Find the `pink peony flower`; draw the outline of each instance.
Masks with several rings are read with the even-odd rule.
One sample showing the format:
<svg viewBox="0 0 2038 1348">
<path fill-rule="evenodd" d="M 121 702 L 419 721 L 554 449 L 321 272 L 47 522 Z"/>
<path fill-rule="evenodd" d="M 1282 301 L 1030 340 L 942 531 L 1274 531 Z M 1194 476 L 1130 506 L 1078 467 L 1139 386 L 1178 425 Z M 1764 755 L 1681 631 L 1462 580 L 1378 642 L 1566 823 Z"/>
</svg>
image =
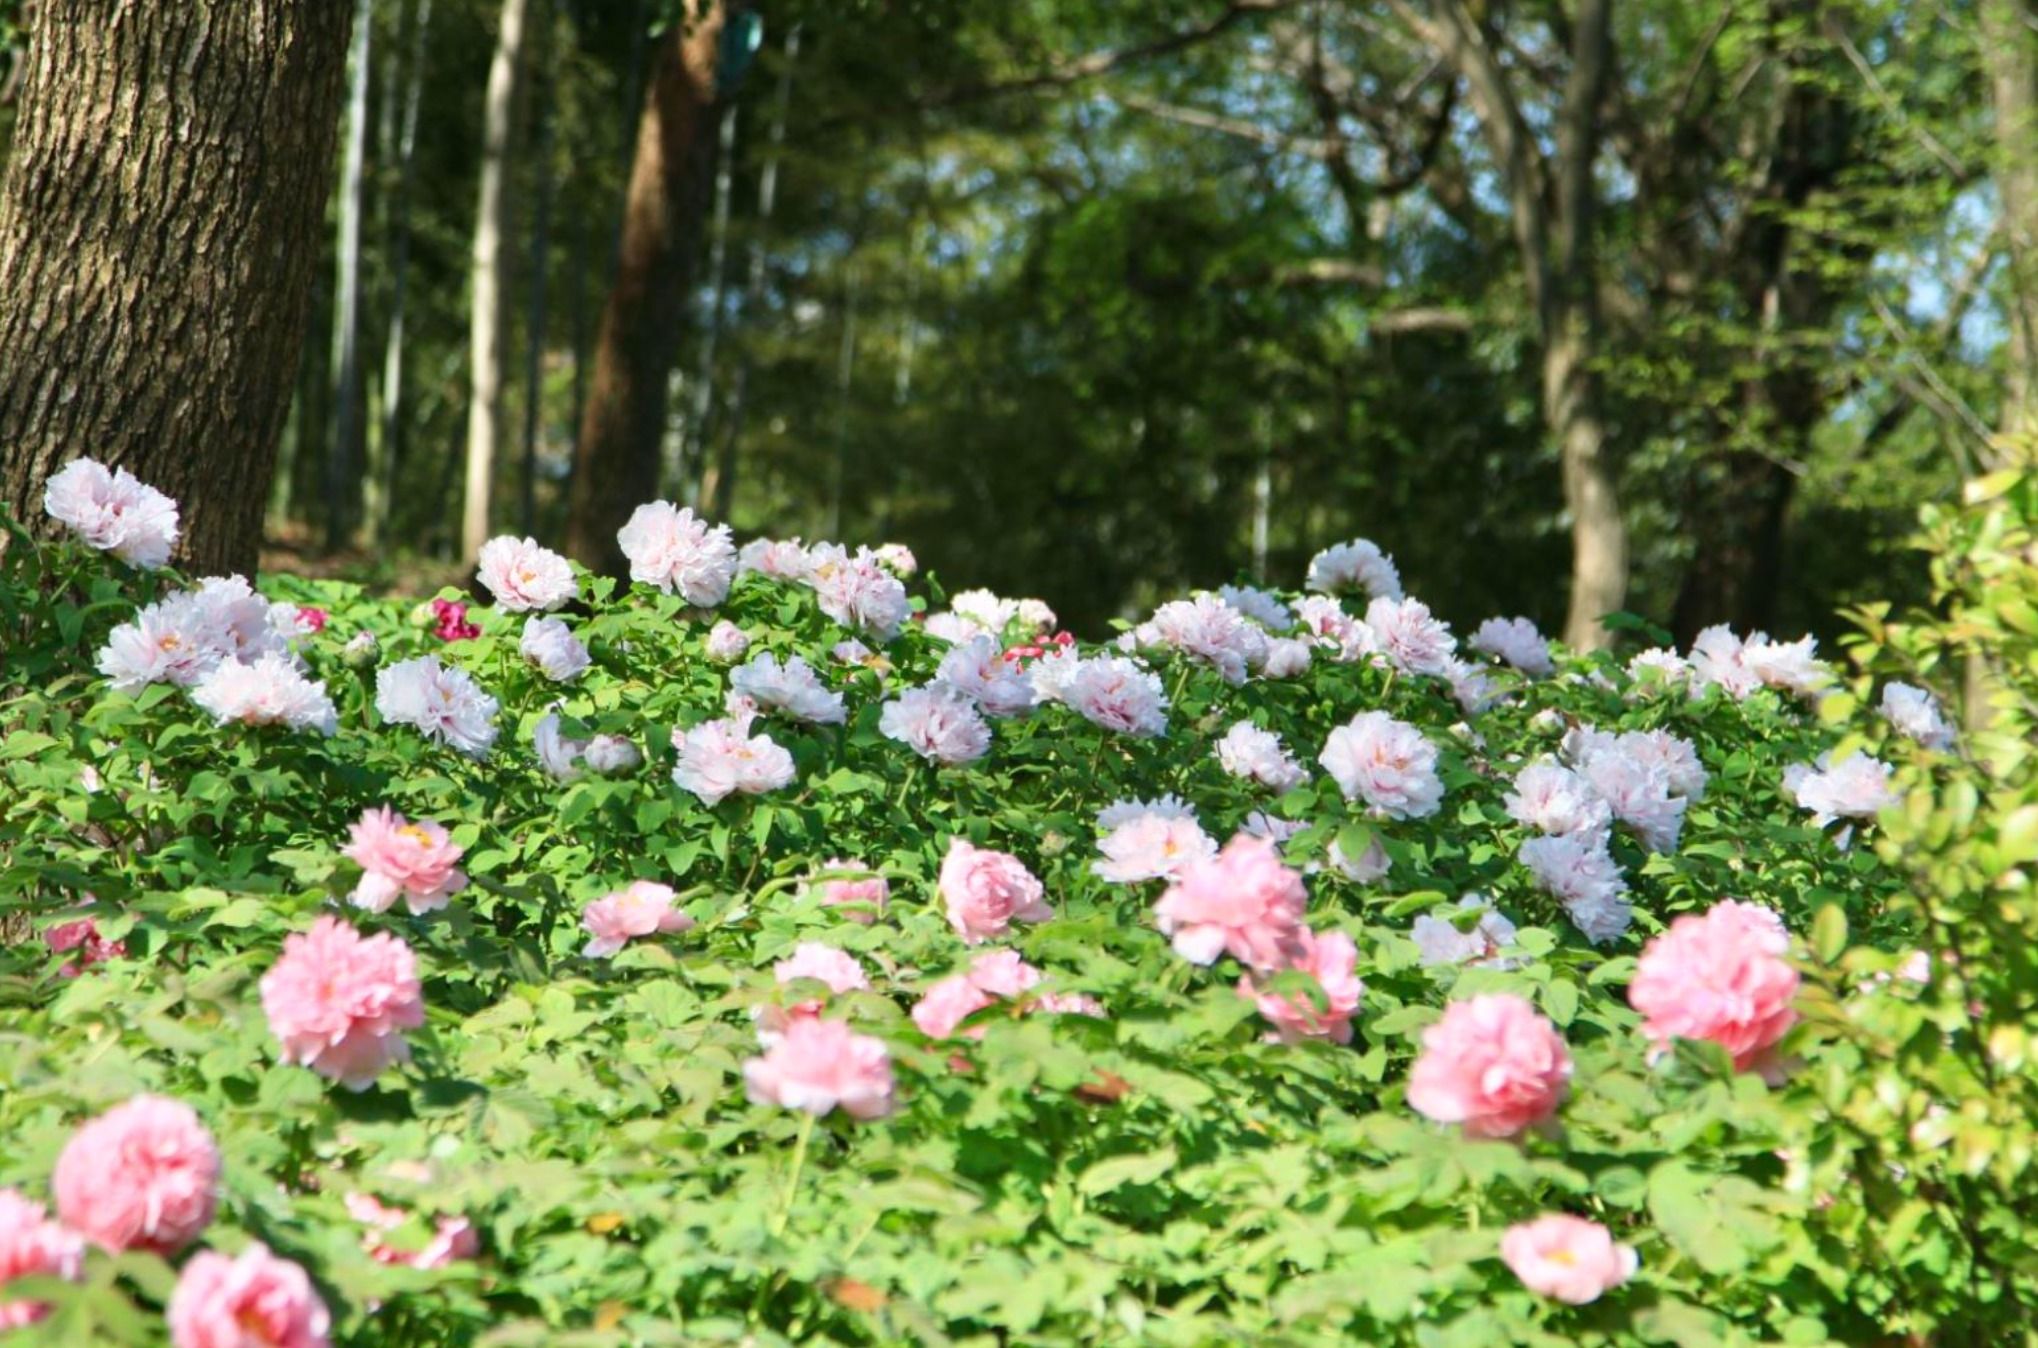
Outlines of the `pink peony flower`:
<svg viewBox="0 0 2038 1348">
<path fill-rule="evenodd" d="M 173 1348 L 328 1348 L 330 1316 L 302 1266 L 275 1256 L 257 1241 L 232 1258 L 211 1250 L 199 1252 L 183 1267 L 166 1312 Z"/>
<path fill-rule="evenodd" d="M 1295 614 L 1272 592 L 1252 586 L 1222 585 L 1216 593 L 1227 605 L 1270 632 L 1283 632 L 1295 625 Z"/>
<path fill-rule="evenodd" d="M 1366 711 L 1332 731 L 1319 758 L 1348 799 L 1363 799 L 1375 816 L 1399 819 L 1423 818 L 1435 813 L 1440 807 L 1444 789 L 1436 771 L 1437 749 L 1414 727 L 1379 711 Z"/>
<path fill-rule="evenodd" d="M 874 555 L 877 560 L 900 577 L 910 577 L 917 573 L 918 565 L 915 555 L 907 545 L 899 543 L 886 543 L 875 549 Z"/>
<path fill-rule="evenodd" d="M 215 1212 L 221 1160 L 213 1139 L 191 1107 L 171 1099 L 144 1093 L 82 1124 L 64 1146 L 52 1174 L 52 1188 L 61 1222 L 67 1227 L 110 1252 L 139 1248 L 169 1255 L 189 1244 L 209 1225 Z"/>
<path fill-rule="evenodd" d="M 990 750 L 991 730 L 974 703 L 944 684 L 933 684 L 908 690 L 883 705 L 878 724 L 881 734 L 912 749 L 924 759 L 952 767 L 980 760 Z"/>
<path fill-rule="evenodd" d="M 192 701 L 222 725 L 234 723 L 252 726 L 281 725 L 296 731 L 313 730 L 330 737 L 337 729 L 336 709 L 324 686 L 300 673 L 290 657 L 271 653 L 248 665 L 231 659 L 220 662 L 192 691 Z"/>
<path fill-rule="evenodd" d="M 1177 600 L 1162 604 L 1142 627 L 1143 645 L 1164 645 L 1215 669 L 1229 684 L 1244 684 L 1249 668 L 1263 663 L 1266 651 L 1265 633 L 1217 595 L 1203 594 L 1191 600 Z"/>
<path fill-rule="evenodd" d="M 465 888 L 469 879 L 456 865 L 464 850 L 441 825 L 428 821 L 410 822 L 387 806 L 368 809 L 350 829 L 350 841 L 341 853 L 362 867 L 364 873 L 349 897 L 354 906 L 376 913 L 386 912 L 400 896 L 414 915 L 445 908 L 451 896 Z"/>
<path fill-rule="evenodd" d="M 844 909 L 843 916 L 852 921 L 865 925 L 873 924 L 886 908 L 889 895 L 889 882 L 881 875 L 858 879 L 832 879 L 819 882 L 819 901 L 825 906 Z M 820 868 L 824 871 L 858 871 L 866 869 L 857 863 L 837 858 L 828 861 Z"/>
<path fill-rule="evenodd" d="M 1176 952 L 1193 963 L 1206 966 L 1226 951 L 1256 972 L 1273 972 L 1301 956 L 1306 892 L 1301 875 L 1280 863 L 1273 842 L 1240 834 L 1232 839 L 1215 858 L 1189 865 L 1155 906 L 1155 917 L 1162 932 L 1170 936 Z"/>
<path fill-rule="evenodd" d="M 593 937 L 582 950 L 584 956 L 605 958 L 618 952 L 632 938 L 684 932 L 696 926 L 694 919 L 672 905 L 676 894 L 668 885 L 638 879 L 624 889 L 590 902 L 583 910 L 582 925 Z"/>
<path fill-rule="evenodd" d="M 1952 748 L 1957 738 L 1954 729 L 1946 719 L 1936 698 L 1925 688 L 1893 681 L 1884 686 L 1878 708 L 1895 729 L 1928 749 L 1945 750 Z"/>
<path fill-rule="evenodd" d="M 0 1190 L 0 1293 L 11 1282 L 22 1277 L 43 1276 L 75 1281 L 81 1277 L 85 1242 L 81 1236 L 48 1219 L 46 1209 L 12 1188 Z M 41 1321 L 50 1311 L 48 1303 L 20 1299 L 0 1301 L 0 1333 Z"/>
<path fill-rule="evenodd" d="M 1507 994 L 1488 994 L 1450 1003 L 1441 1019 L 1423 1031 L 1422 1050 L 1410 1072 L 1407 1096 L 1410 1106 L 1433 1121 L 1462 1124 L 1467 1137 L 1508 1138 L 1551 1118 L 1566 1094 L 1572 1070 L 1571 1056 L 1554 1026 L 1522 998 Z"/>
<path fill-rule="evenodd" d="M 996 998 L 972 982 L 967 974 L 955 974 L 940 980 L 930 986 L 911 1010 L 910 1015 L 916 1026 L 930 1039 L 942 1040 L 955 1037 L 964 1020 L 976 1012 L 995 1004 Z M 985 1030 L 980 1026 L 970 1030 L 968 1038 L 981 1038 Z"/>
<path fill-rule="evenodd" d="M 1822 754 L 1811 767 L 1798 763 L 1785 771 L 1784 786 L 1803 808 L 1811 812 L 1815 826 L 1822 828 L 1839 819 L 1871 820 L 1901 798 L 1889 786 L 1891 767 L 1868 754 L 1857 751 L 1838 764 L 1831 764 L 1830 754 Z"/>
<path fill-rule="evenodd" d="M 1608 1229 L 1596 1222 L 1564 1214 L 1550 1214 L 1508 1228 L 1501 1239 L 1501 1258 L 1530 1291 L 1577 1306 L 1588 1303 L 1631 1278 L 1639 1263 L 1632 1247 L 1615 1244 Z"/>
<path fill-rule="evenodd" d="M 1816 639 L 1809 635 L 1790 643 L 1775 642 L 1766 633 L 1756 632 L 1744 644 L 1741 655 L 1742 666 L 1766 686 L 1802 697 L 1812 697 L 1833 681 L 1833 673 L 1816 657 Z"/>
<path fill-rule="evenodd" d="M 840 1021 L 795 1018 L 762 1056 L 744 1062 L 746 1092 L 753 1103 L 766 1103 L 823 1116 L 838 1108 L 858 1120 L 883 1118 L 894 1109 L 894 1084 L 888 1051 L 881 1040 L 856 1033 Z"/>
<path fill-rule="evenodd" d="M 485 758 L 499 731 L 494 722 L 500 704 L 483 690 L 466 671 L 442 664 L 436 656 L 423 656 L 387 666 L 377 672 L 375 704 L 378 713 L 387 723 L 412 725 L 429 739 L 441 740 L 458 751 L 476 759 Z"/>
<path fill-rule="evenodd" d="M 805 580 L 811 565 L 808 552 L 798 539 L 778 540 L 759 538 L 744 544 L 738 553 L 738 573 L 755 572 L 778 580 L 797 581 Z"/>
<path fill-rule="evenodd" d="M 1456 659 L 1456 642 L 1447 625 L 1435 619 L 1426 605 L 1415 599 L 1394 599 L 1381 597 L 1370 601 L 1364 623 L 1374 634 L 1380 654 L 1394 667 L 1405 673 L 1442 676 L 1452 672 Z"/>
<path fill-rule="evenodd" d="M 1324 549 L 1310 560 L 1306 580 L 1307 588 L 1326 594 L 1336 594 L 1357 591 L 1373 597 L 1401 598 L 1402 584 L 1391 558 L 1369 540 L 1357 539 Z"/>
<path fill-rule="evenodd" d="M 329 613 L 322 608 L 314 606 L 295 606 L 294 611 L 294 624 L 298 633 L 305 636 L 320 634 L 329 623 Z"/>
<path fill-rule="evenodd" d="M 430 600 L 430 608 L 435 620 L 434 636 L 445 643 L 478 638 L 481 634 L 481 628 L 467 619 L 467 603 L 439 598 Z"/>
<path fill-rule="evenodd" d="M 616 537 L 630 565 L 631 579 L 680 596 L 690 605 L 706 608 L 718 605 L 726 598 L 739 562 L 727 525 L 710 526 L 691 511 L 661 500 L 638 506 Z"/>
<path fill-rule="evenodd" d="M 1277 793 L 1290 791 L 1307 780 L 1307 772 L 1287 750 L 1278 734 L 1242 720 L 1233 724 L 1216 743 L 1215 752 L 1223 769 L 1232 776 L 1261 785 Z"/>
<path fill-rule="evenodd" d="M 1236 991 L 1254 1002 L 1260 1013 L 1276 1027 L 1267 1038 L 1290 1044 L 1308 1038 L 1325 1038 L 1337 1044 L 1349 1043 L 1353 1035 L 1351 1019 L 1359 1007 L 1364 985 L 1356 975 L 1357 948 L 1349 936 L 1340 932 L 1317 935 L 1304 931 L 1298 934 L 1296 953 L 1286 968 L 1313 978 L 1325 1002 L 1321 1009 L 1308 994 L 1291 995 L 1269 989 L 1268 981 L 1249 974 L 1241 977 Z"/>
<path fill-rule="evenodd" d="M 1426 968 L 1448 965 L 1471 965 L 1476 967 L 1509 968 L 1517 962 L 1502 957 L 1501 952 L 1513 943 L 1517 930 L 1513 922 L 1491 907 L 1486 897 L 1475 893 L 1462 896 L 1455 909 L 1462 913 L 1478 913 L 1475 925 L 1463 930 L 1457 920 L 1428 913 L 1416 918 L 1409 933 L 1419 952 L 1419 963 Z"/>
<path fill-rule="evenodd" d="M 1554 671 L 1554 663 L 1548 650 L 1548 640 L 1536 627 L 1532 620 L 1524 617 L 1506 618 L 1494 617 L 1483 622 L 1468 641 L 1472 649 L 1499 659 L 1523 673 L 1536 678 L 1545 677 Z"/>
<path fill-rule="evenodd" d="M 1745 664 L 1745 644 L 1724 624 L 1703 629 L 1692 641 L 1689 660 L 1694 692 L 1716 684 L 1737 700 L 1744 698 L 1761 686 L 1760 677 Z"/>
<path fill-rule="evenodd" d="M 751 644 L 751 639 L 739 626 L 727 620 L 720 620 L 710 629 L 704 644 L 708 658 L 718 663 L 731 664 L 742 659 Z"/>
<path fill-rule="evenodd" d="M 837 994 L 870 989 L 869 980 L 860 962 L 853 956 L 835 947 L 819 942 L 804 942 L 796 946 L 791 956 L 775 963 L 773 969 L 776 981 L 782 985 L 804 980 L 820 982 Z"/>
<path fill-rule="evenodd" d="M 837 544 L 820 544 L 810 550 L 806 582 L 814 589 L 819 607 L 832 620 L 873 635 L 880 643 L 892 640 L 907 621 L 911 611 L 904 585 L 869 548 L 859 548 L 853 556 Z"/>
<path fill-rule="evenodd" d="M 1527 766 L 1517 774 L 1511 791 L 1504 798 L 1503 804 L 1512 819 L 1546 834 L 1590 840 L 1604 839 L 1612 827 L 1612 811 L 1584 778 L 1571 769 L 1544 758 Z"/>
<path fill-rule="evenodd" d="M 526 620 L 519 643 L 520 654 L 547 678 L 555 682 L 569 682 L 577 678 L 589 668 L 591 659 L 589 651 L 563 620 L 533 615 Z"/>
<path fill-rule="evenodd" d="M 579 591 L 569 560 L 539 545 L 535 539 L 501 536 L 485 542 L 478 556 L 479 583 L 492 594 L 498 607 L 508 612 L 551 611 L 575 598 Z"/>
<path fill-rule="evenodd" d="M 978 848 L 959 837 L 951 839 L 941 867 L 938 884 L 951 925 L 967 944 L 977 944 L 1005 933 L 1013 921 L 1041 922 L 1053 918 L 1052 908 L 1045 902 L 1043 885 L 1018 858 L 1002 852 Z"/>
<path fill-rule="evenodd" d="M 985 715 L 993 717 L 1026 716 L 1033 708 L 1037 697 L 1030 677 L 990 636 L 980 635 L 954 647 L 944 655 L 937 669 L 936 683 L 952 690 L 976 704 Z"/>
<path fill-rule="evenodd" d="M 746 699 L 760 711 L 781 713 L 794 720 L 815 724 L 842 724 L 846 719 L 846 706 L 841 695 L 828 689 L 804 659 L 794 654 L 781 663 L 776 656 L 764 652 L 730 673 L 731 692 Z"/>
<path fill-rule="evenodd" d="M 431 1239 L 419 1249 L 404 1249 L 389 1243 L 389 1237 L 410 1221 L 410 1214 L 402 1209 L 386 1205 L 368 1194 L 349 1192 L 342 1200 L 349 1215 L 366 1228 L 361 1245 L 376 1262 L 422 1269 L 441 1268 L 456 1260 L 476 1258 L 480 1248 L 478 1236 L 467 1217 L 441 1215 L 436 1218 Z"/>
<path fill-rule="evenodd" d="M 1218 847 L 1187 810 L 1180 813 L 1141 810 L 1117 821 L 1098 845 L 1104 859 L 1093 864 L 1094 873 L 1112 883 L 1135 883 L 1151 879 L 1178 877 L 1186 866 L 1214 858 Z"/>
<path fill-rule="evenodd" d="M 790 753 L 767 736 L 748 734 L 748 717 L 732 717 L 708 721 L 690 730 L 673 730 L 672 742 L 679 755 L 672 775 L 675 783 L 711 807 L 732 794 L 760 795 L 790 785 L 797 773 Z"/>
<path fill-rule="evenodd" d="M 1059 681 L 1058 698 L 1092 723 L 1117 732 L 1142 737 L 1157 737 L 1165 733 L 1168 702 L 1157 677 L 1133 661 L 1118 656 L 1081 659 Z M 1034 679 L 1037 689 L 1041 683 L 1040 670 L 1052 662 L 1044 660 L 1037 664 Z"/>
<path fill-rule="evenodd" d="M 1594 944 L 1605 944 L 1624 934 L 1632 922 L 1632 910 L 1627 898 L 1628 886 L 1603 837 L 1575 834 L 1530 838 L 1519 848 L 1519 859 L 1531 871 L 1540 887 L 1557 898 L 1580 931 Z"/>
<path fill-rule="evenodd" d="M 1643 1030 L 1660 1053 L 1674 1039 L 1710 1040 L 1726 1049 L 1740 1071 L 1755 1067 L 1798 1019 L 1791 1005 L 1800 983 L 1799 972 L 1787 961 L 1788 938 L 1775 914 L 1764 907 L 1728 900 L 1716 904 L 1703 915 L 1682 915 L 1644 948 L 1629 988 L 1629 1002 L 1644 1018 Z"/>
<path fill-rule="evenodd" d="M 109 552 L 139 569 L 155 569 L 166 565 L 179 533 L 177 502 L 122 469 L 110 470 L 90 458 L 77 458 L 46 480 L 44 502 L 46 512 L 94 549 Z"/>
<path fill-rule="evenodd" d="M 421 1027 L 425 1016 L 414 954 L 404 942 L 390 933 L 365 937 L 341 920 L 328 914 L 319 918 L 309 931 L 286 937 L 282 955 L 260 982 L 261 999 L 271 1029 L 282 1046 L 284 1061 L 302 1064 L 352 1090 L 365 1091 L 390 1064 L 409 1060 L 409 1049 L 402 1032 Z"/>
<path fill-rule="evenodd" d="M 1312 661 L 1312 645 L 1302 638 L 1272 638 L 1267 641 L 1265 657 L 1260 672 L 1266 679 L 1280 679 L 1298 677 L 1310 669 Z"/>
<path fill-rule="evenodd" d="M 1689 800 L 1672 792 L 1669 776 L 1660 763 L 1628 752 L 1617 742 L 1615 747 L 1588 755 L 1579 768 L 1588 785 L 1609 807 L 1614 817 L 1633 828 L 1645 847 L 1654 852 L 1675 852 Z"/>
</svg>

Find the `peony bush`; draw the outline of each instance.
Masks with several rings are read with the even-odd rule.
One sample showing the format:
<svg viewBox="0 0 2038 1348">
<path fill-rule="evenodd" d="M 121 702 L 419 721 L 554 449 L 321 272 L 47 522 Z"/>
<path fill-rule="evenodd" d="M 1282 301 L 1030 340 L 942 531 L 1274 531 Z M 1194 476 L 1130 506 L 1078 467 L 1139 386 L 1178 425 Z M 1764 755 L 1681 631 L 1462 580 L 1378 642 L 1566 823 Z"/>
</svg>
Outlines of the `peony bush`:
<svg viewBox="0 0 2038 1348">
<path fill-rule="evenodd" d="M 1813 644 L 1714 629 L 1682 653 L 1624 617 L 1630 650 L 1581 658 L 1505 616 L 1460 639 L 1363 539 L 1325 549 L 1294 593 L 1237 585 L 1172 601 L 1103 642 L 1073 639 L 1039 601 L 943 590 L 904 550 L 734 538 L 675 504 L 646 503 L 620 532 L 631 582 L 592 576 L 529 538 L 491 541 L 475 589 L 407 608 L 338 583 L 175 574 L 176 503 L 83 459 L 50 481 L 56 545 L 11 524 L 0 566 L 0 999 L 0 1328 L 65 1344 L 1324 1344 L 2010 1343 L 2029 1334 L 2032 1125 L 2038 791 L 2028 716 L 2038 642 L 2038 485 L 1998 478 L 1928 521 L 1943 602 L 1934 616 L 1864 612 L 1849 664 L 1822 663 Z M 1985 688 L 1995 721 L 1962 737 L 1941 693 Z"/>
</svg>

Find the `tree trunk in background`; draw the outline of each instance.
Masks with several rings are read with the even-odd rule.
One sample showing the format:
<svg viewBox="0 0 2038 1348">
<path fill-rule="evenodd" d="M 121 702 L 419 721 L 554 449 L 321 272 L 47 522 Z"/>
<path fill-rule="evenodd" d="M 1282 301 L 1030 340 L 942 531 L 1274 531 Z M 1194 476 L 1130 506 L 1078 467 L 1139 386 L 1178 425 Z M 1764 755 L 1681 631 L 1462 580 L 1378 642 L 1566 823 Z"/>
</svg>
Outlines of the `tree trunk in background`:
<svg viewBox="0 0 2038 1348">
<path fill-rule="evenodd" d="M 1564 642 L 1582 651 L 1607 645 L 1607 634 L 1600 620 L 1623 607 L 1627 581 L 1627 535 L 1607 452 L 1607 434 L 1602 412 L 1598 376 L 1589 366 L 1594 344 L 1583 332 L 1585 319 L 1575 318 L 1546 341 L 1543 360 L 1544 414 L 1559 447 L 1564 495 L 1571 522 L 1573 561 Z"/>
<path fill-rule="evenodd" d="M 336 363 L 332 437 L 326 465 L 325 500 L 325 546 L 329 552 L 341 550 L 350 541 L 356 521 L 364 423 L 360 301 L 362 281 L 361 243 L 374 0 L 356 0 L 345 122 L 346 131 L 338 201 L 336 243 L 334 357 Z"/>
<path fill-rule="evenodd" d="M 2000 200 L 2000 223 L 2008 265 L 2005 297 L 2006 361 L 2000 429 L 2005 435 L 2038 436 L 2038 5 L 2031 0 L 1983 0 L 1980 9 L 1982 48 L 1992 91 L 1997 155 L 1994 176 Z"/>
<path fill-rule="evenodd" d="M 471 258 L 470 379 L 460 551 L 460 559 L 471 564 L 490 535 L 492 494 L 503 407 L 503 350 L 508 317 L 502 299 L 509 286 L 509 265 L 504 246 L 511 220 L 505 189 L 529 0 L 503 0 L 499 30 L 486 88 L 480 181 Z"/>
<path fill-rule="evenodd" d="M 539 431 L 542 417 L 550 251 L 550 227 L 554 174 L 553 156 L 556 115 L 551 107 L 555 57 L 550 32 L 535 54 L 539 69 L 534 113 L 540 122 L 534 167 L 538 179 L 529 246 L 529 289 L 525 339 L 525 394 L 518 530 L 527 537 L 535 534 Z"/>
<path fill-rule="evenodd" d="M 363 542 L 370 549 L 379 546 L 387 525 L 403 430 L 404 353 L 409 261 L 411 241 L 410 210 L 415 171 L 415 146 L 427 56 L 432 0 L 420 0 L 416 16 L 396 150 L 398 176 L 390 211 L 390 272 L 382 381 L 382 421 L 362 488 Z"/>
<path fill-rule="evenodd" d="M 346 67 L 350 6 L 330 0 L 199 0 L 111 7 L 96 0 L 37 0 L 18 126 L 0 214 L 0 504 L 39 527 L 43 483 L 64 461 L 85 454 L 125 468 L 179 499 L 184 527 L 177 561 L 194 572 L 253 571 L 277 442 L 288 408 L 319 249 Z"/>
<path fill-rule="evenodd" d="M 715 69 L 724 8 L 712 2 L 691 26 L 662 40 L 639 121 L 616 275 L 601 316 L 589 396 L 576 450 L 567 539 L 568 551 L 593 568 L 620 572 L 622 558 L 614 534 L 632 509 L 656 494 L 670 374 L 679 347 L 681 309 L 701 227 L 711 155 Z"/>
</svg>

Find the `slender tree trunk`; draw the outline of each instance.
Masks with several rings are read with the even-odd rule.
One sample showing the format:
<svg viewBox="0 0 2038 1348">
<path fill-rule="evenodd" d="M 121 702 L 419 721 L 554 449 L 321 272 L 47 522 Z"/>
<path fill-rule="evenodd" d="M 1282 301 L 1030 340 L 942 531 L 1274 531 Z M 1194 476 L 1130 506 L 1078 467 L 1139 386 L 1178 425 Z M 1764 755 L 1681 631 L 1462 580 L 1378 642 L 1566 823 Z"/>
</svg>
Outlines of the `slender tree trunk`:
<svg viewBox="0 0 2038 1348">
<path fill-rule="evenodd" d="M 1571 517 L 1573 562 L 1564 640 L 1578 650 L 1591 650 L 1607 644 L 1601 619 L 1623 607 L 1627 580 L 1627 537 L 1607 450 L 1607 437 L 1597 377 L 1590 367 L 1591 346 L 1579 323 L 1567 325 L 1546 342 L 1543 360 L 1543 396 L 1546 418 L 1559 447 L 1565 502 Z"/>
<path fill-rule="evenodd" d="M 525 413 L 522 438 L 523 456 L 519 526 L 526 537 L 535 533 L 539 430 L 541 419 L 550 253 L 550 223 L 553 195 L 553 150 L 556 119 L 549 110 L 553 55 L 549 39 L 537 54 L 541 66 L 534 112 L 540 123 L 536 160 L 537 191 L 530 242 L 530 287 L 526 329 Z"/>
<path fill-rule="evenodd" d="M 124 467 L 179 499 L 182 516 L 181 564 L 201 572 L 253 569 L 277 442 L 289 405 L 332 170 L 348 43 L 349 6 L 329 0 L 199 0 L 111 7 L 96 0 L 37 0 L 0 226 L 0 505 L 40 526 L 42 483 L 68 459 L 83 452 Z"/>
<path fill-rule="evenodd" d="M 2000 430 L 2007 436 L 2038 437 L 2038 5 L 2031 0 L 1981 0 L 1980 13 L 1983 54 L 1991 86 L 1997 155 L 1995 174 L 2002 235 L 2008 262 L 2004 313 L 2007 336 Z M 2038 447 L 2026 442 L 2024 453 Z"/>
<path fill-rule="evenodd" d="M 504 0 L 484 103 L 484 140 L 471 260 L 470 379 L 460 551 L 461 560 L 472 562 L 490 535 L 492 496 L 503 406 L 503 350 L 508 317 L 502 299 L 509 286 L 509 259 L 504 246 L 511 220 L 506 187 L 517 93 L 530 0 Z"/>
<path fill-rule="evenodd" d="M 405 340 L 411 236 L 410 212 L 415 172 L 415 145 L 425 77 L 432 0 L 419 0 L 405 81 L 404 99 L 396 148 L 397 178 L 390 210 L 390 273 L 383 358 L 381 428 L 363 485 L 363 542 L 370 549 L 379 546 L 388 526 L 396 470 L 400 461 L 404 430 Z"/>
<path fill-rule="evenodd" d="M 576 453 L 567 537 L 568 549 L 592 567 L 619 571 L 621 559 L 614 532 L 634 507 L 657 493 L 670 374 L 680 340 L 679 316 L 701 228 L 712 137 L 707 134 L 715 98 L 714 77 L 724 9 L 714 2 L 686 30 L 673 32 L 661 44 L 639 122 L 616 274 L 600 320 L 593 374 Z"/>
<path fill-rule="evenodd" d="M 362 456 L 361 447 L 363 416 L 360 297 L 363 272 L 361 246 L 374 0 L 356 0 L 345 122 L 344 154 L 339 191 L 336 243 L 334 352 L 335 374 L 332 440 L 328 448 L 325 488 L 325 545 L 328 552 L 343 549 L 353 532 Z"/>
<path fill-rule="evenodd" d="M 665 481 L 669 489 L 676 491 L 695 474 L 691 464 L 704 463 L 714 430 L 716 358 L 725 317 L 727 294 L 727 241 L 733 182 L 738 110 L 732 105 L 722 108 L 717 137 L 707 279 L 709 310 L 700 345 L 691 421 L 684 436 L 677 438 L 675 461 L 666 465 Z"/>
</svg>

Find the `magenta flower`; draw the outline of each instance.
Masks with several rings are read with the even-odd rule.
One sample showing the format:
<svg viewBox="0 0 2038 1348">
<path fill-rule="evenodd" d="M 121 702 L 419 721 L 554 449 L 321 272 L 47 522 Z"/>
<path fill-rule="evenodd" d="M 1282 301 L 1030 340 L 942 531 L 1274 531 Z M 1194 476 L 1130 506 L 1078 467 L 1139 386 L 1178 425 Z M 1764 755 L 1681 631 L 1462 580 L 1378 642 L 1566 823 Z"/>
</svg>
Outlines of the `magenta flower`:
<svg viewBox="0 0 2038 1348">
<path fill-rule="evenodd" d="M 435 597 L 430 603 L 435 620 L 434 635 L 443 642 L 450 642 L 480 637 L 480 628 L 467 620 L 467 604 Z"/>
</svg>

